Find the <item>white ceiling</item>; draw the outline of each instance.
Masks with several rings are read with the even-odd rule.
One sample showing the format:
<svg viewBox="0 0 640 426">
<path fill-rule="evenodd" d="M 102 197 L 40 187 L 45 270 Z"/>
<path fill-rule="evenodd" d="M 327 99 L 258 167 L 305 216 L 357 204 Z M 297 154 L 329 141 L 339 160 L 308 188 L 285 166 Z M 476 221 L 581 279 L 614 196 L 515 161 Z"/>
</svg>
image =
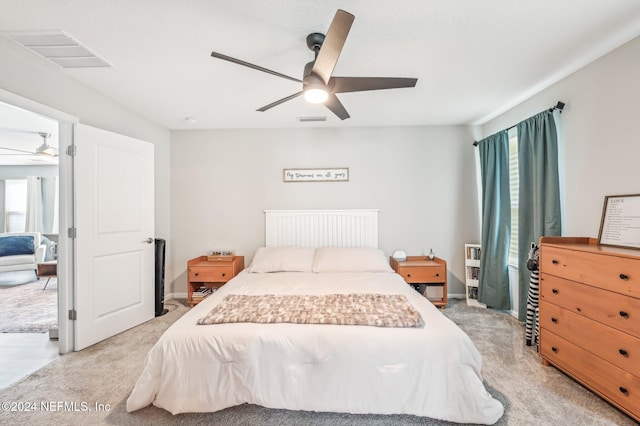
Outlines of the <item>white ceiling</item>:
<svg viewBox="0 0 640 426">
<path fill-rule="evenodd" d="M 59 70 L 170 129 L 207 128 L 247 128 L 481 124 L 640 34 L 640 0 L 416 0 L 388 1 L 374 0 L 269 0 L 214 1 L 210 0 L 104 0 L 0 0 L 0 31 L 63 30 L 111 64 L 112 68 L 61 69 Z M 254 110 L 300 90 L 297 83 L 209 57 L 212 50 L 298 78 L 314 54 L 305 45 L 305 37 L 312 32 L 325 32 L 339 7 L 355 15 L 355 21 L 333 74 L 342 76 L 418 77 L 417 87 L 337 95 L 352 117 L 342 122 L 322 106 L 308 104 L 300 97 L 262 113 Z M 295 117 L 327 115 L 325 123 L 299 123 Z M 195 117 L 196 123 L 188 122 L 185 117 Z"/>
<path fill-rule="evenodd" d="M 58 157 L 35 155 L 36 149 L 43 144 L 43 138 L 39 133 L 49 134 L 47 145 L 58 149 L 58 122 L 46 117 L 0 102 L 0 165 L 58 165 Z M 21 153 L 14 150 L 30 151 L 34 154 Z"/>
</svg>

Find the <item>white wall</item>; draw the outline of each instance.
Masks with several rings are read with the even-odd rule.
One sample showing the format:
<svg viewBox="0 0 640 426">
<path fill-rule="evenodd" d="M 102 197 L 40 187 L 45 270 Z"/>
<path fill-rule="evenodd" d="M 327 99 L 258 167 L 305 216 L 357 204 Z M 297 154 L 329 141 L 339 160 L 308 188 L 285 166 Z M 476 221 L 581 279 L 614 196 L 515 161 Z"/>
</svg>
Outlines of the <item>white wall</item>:
<svg viewBox="0 0 640 426">
<path fill-rule="evenodd" d="M 64 70 L 30 53 L 26 52 L 4 38 L 0 38 L 0 89 L 31 100 L 78 118 L 82 123 L 150 142 L 155 144 L 155 196 L 156 236 L 170 241 L 170 164 L 169 160 L 170 150 L 170 132 L 165 128 L 69 77 Z M 170 243 L 166 249 L 170 252 Z"/>
<path fill-rule="evenodd" d="M 173 292 L 186 292 L 186 261 L 214 249 L 234 249 L 249 262 L 256 248 L 264 244 L 264 209 L 380 208 L 380 248 L 390 255 L 395 249 L 403 249 L 410 255 L 425 255 L 431 247 L 438 256 L 448 261 L 450 286 L 449 293 L 464 294 L 464 243 L 479 241 L 473 136 L 467 127 L 380 127 L 382 128 L 222 130 L 172 132 L 171 167 L 173 262 Z M 300 168 L 349 167 L 350 182 L 312 183 L 283 183 L 283 168 Z"/>
</svg>

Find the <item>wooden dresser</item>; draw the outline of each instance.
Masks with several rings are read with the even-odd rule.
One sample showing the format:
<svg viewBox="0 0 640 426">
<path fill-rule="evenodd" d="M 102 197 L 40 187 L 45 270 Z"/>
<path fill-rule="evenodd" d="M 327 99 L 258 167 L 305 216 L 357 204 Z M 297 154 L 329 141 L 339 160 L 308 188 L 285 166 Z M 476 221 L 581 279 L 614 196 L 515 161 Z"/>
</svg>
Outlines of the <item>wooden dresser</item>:
<svg viewBox="0 0 640 426">
<path fill-rule="evenodd" d="M 545 365 L 551 364 L 563 371 L 635 419 L 640 421 L 640 250 L 601 246 L 592 238 L 544 237 L 540 241 L 540 295 L 539 314 L 540 336 L 540 354 Z"/>
</svg>

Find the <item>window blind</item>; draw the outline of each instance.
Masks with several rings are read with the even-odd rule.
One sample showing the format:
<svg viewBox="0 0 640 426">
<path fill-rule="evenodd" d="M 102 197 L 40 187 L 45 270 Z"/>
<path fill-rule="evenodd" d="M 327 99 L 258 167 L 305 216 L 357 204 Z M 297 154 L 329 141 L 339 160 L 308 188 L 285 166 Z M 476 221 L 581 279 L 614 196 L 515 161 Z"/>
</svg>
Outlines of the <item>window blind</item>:
<svg viewBox="0 0 640 426">
<path fill-rule="evenodd" d="M 509 264 L 518 267 L 518 217 L 519 195 L 519 178 L 517 132 L 514 128 L 509 133 L 509 179 L 510 193 L 511 215 L 511 234 L 509 250 Z"/>
</svg>

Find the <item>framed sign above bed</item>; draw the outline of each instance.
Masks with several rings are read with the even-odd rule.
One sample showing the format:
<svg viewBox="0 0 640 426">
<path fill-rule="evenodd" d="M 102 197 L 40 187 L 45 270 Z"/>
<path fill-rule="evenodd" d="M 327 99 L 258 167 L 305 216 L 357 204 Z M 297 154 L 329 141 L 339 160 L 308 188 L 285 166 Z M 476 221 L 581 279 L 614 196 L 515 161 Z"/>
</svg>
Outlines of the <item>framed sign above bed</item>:
<svg viewBox="0 0 640 426">
<path fill-rule="evenodd" d="M 349 181 L 349 169 L 345 167 L 341 168 L 307 168 L 287 169 L 283 169 L 283 181 L 288 183 L 291 182 L 342 182 Z"/>
</svg>

